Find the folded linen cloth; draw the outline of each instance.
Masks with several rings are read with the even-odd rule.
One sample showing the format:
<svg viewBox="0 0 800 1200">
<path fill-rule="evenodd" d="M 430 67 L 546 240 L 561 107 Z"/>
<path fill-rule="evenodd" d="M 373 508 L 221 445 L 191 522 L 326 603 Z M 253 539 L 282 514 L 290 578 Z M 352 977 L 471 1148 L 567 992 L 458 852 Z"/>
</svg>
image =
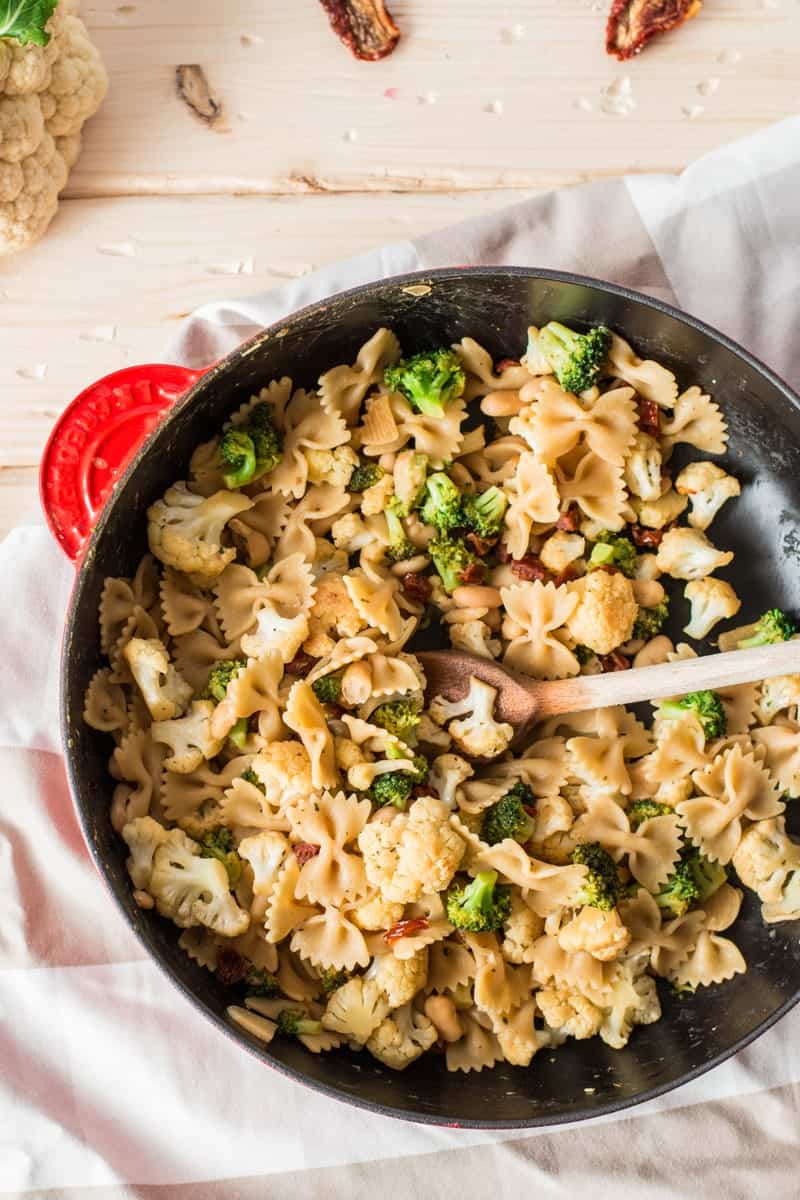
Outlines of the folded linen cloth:
<svg viewBox="0 0 800 1200">
<path fill-rule="evenodd" d="M 764 1194 L 768 1174 L 771 1200 L 797 1196 L 795 1160 L 800 1122 L 800 1011 L 795 1010 L 750 1048 L 697 1081 L 623 1115 L 552 1131 L 487 1133 L 413 1126 L 339 1105 L 267 1070 L 206 1023 L 159 974 L 119 917 L 88 857 L 70 801 L 57 734 L 57 655 L 73 570 L 40 522 L 19 527 L 0 548 L 0 765 L 4 786 L 0 795 L 0 1194 L 120 1200 L 136 1196 L 186 1200 L 249 1197 L 373 1197 L 378 1188 L 393 1197 L 517 1196 L 530 1185 L 566 1200 L 591 1188 L 595 1200 L 652 1200 L 696 1193 L 698 1172 L 713 1172 L 714 1187 L 735 1197 Z M 703 158 L 679 177 L 628 177 L 537 197 L 501 212 L 412 242 L 397 243 L 333 266 L 249 301 L 206 305 L 187 321 L 166 357 L 195 367 L 213 361 L 256 330 L 313 301 L 380 276 L 460 263 L 536 265 L 595 274 L 668 300 L 728 332 L 787 378 L 800 383 L 800 349 L 795 314 L 800 306 L 800 233 L 795 212 L 800 183 L 799 117 Z"/>
</svg>

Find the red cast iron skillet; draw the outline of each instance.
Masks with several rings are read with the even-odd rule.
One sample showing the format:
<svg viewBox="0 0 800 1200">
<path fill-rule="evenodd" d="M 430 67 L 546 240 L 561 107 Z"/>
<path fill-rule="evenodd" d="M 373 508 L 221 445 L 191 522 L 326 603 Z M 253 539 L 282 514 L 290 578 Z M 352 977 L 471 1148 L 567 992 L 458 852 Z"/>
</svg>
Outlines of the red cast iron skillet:
<svg viewBox="0 0 800 1200">
<path fill-rule="evenodd" d="M 800 579 L 796 557 L 800 492 L 800 400 L 780 379 L 726 337 L 671 307 L 608 283 L 536 269 L 444 269 L 368 284 L 309 307 L 261 333 L 202 375 L 171 366 L 123 370 L 89 389 L 67 410 L 44 455 L 41 495 L 52 530 L 78 566 L 63 645 L 61 710 L 64 747 L 74 799 L 90 850 L 120 910 L 149 953 L 189 1001 L 234 1041 L 291 1078 L 353 1105 L 414 1121 L 483 1128 L 553 1126 L 619 1110 L 673 1089 L 723 1061 L 768 1028 L 800 999 L 800 922 L 765 927 L 749 891 L 733 936 L 748 960 L 747 974 L 680 1000 L 659 984 L 665 1016 L 655 1025 L 637 1029 L 626 1049 L 614 1052 L 597 1039 L 539 1053 L 528 1070 L 502 1064 L 478 1074 L 449 1074 L 440 1056 L 427 1054 L 399 1075 L 367 1055 L 341 1050 L 315 1057 L 290 1039 L 264 1046 L 227 1022 L 224 1008 L 231 998 L 213 976 L 189 960 L 178 947 L 174 925 L 135 906 L 125 867 L 126 848 L 113 832 L 108 815 L 112 786 L 106 769 L 112 740 L 83 724 L 82 709 L 86 684 L 101 664 L 97 628 L 98 601 L 105 576 L 130 576 L 146 547 L 146 508 L 175 480 L 185 478 L 191 451 L 217 431 L 230 412 L 272 378 L 289 373 L 297 385 L 313 387 L 323 370 L 353 359 L 358 348 L 381 324 L 394 328 L 406 353 L 473 336 L 497 358 L 522 354 L 528 326 L 556 318 L 578 327 L 601 322 L 623 333 L 643 356 L 651 356 L 673 368 L 682 386 L 698 383 L 721 400 L 731 434 L 727 463 L 745 485 L 741 499 L 726 507 L 714 527 L 714 541 L 737 552 L 729 577 L 743 600 L 742 619 L 749 620 L 771 605 L 800 610 Z M 677 636 L 686 616 L 679 599 L 672 636 Z"/>
</svg>

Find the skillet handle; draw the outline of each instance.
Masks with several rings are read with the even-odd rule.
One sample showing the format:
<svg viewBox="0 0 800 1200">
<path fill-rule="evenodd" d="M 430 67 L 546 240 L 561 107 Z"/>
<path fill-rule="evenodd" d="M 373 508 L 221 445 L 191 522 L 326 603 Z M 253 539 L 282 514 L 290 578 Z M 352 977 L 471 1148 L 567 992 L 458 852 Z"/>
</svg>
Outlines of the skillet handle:
<svg viewBox="0 0 800 1200">
<path fill-rule="evenodd" d="M 108 496 L 129 463 L 169 408 L 185 394 L 205 372 L 172 365 L 150 364 L 121 369 L 90 385 L 67 406 L 50 434 L 42 459 L 39 478 L 41 504 L 50 530 L 69 558 L 75 563 L 79 561 Z"/>
</svg>

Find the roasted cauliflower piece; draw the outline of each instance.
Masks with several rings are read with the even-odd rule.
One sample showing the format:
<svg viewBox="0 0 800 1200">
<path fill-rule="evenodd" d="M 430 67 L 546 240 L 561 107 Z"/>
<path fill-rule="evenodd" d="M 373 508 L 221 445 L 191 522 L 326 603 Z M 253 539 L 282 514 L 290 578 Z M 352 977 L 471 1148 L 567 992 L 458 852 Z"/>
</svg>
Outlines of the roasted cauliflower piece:
<svg viewBox="0 0 800 1200">
<path fill-rule="evenodd" d="M 441 801 L 432 797 L 423 797 L 413 803 L 407 813 L 398 813 L 391 822 L 371 820 L 361 831 L 358 840 L 369 882 L 379 889 L 387 900 L 402 903 L 414 902 L 424 895 L 443 891 L 452 880 L 465 852 L 465 843 L 449 823 L 449 810 Z"/>
<path fill-rule="evenodd" d="M 728 582 L 712 577 L 707 577 L 690 581 L 684 589 L 684 596 L 690 602 L 691 610 L 689 623 L 684 627 L 684 632 L 691 638 L 704 639 L 718 622 L 734 617 L 741 607 L 741 602 L 733 588 Z"/>
<path fill-rule="evenodd" d="M 631 934 L 622 921 L 616 908 L 606 911 L 588 906 L 583 908 L 558 932 L 557 939 L 561 948 L 569 953 L 585 952 L 601 962 L 611 961 L 619 957 L 627 948 L 631 940 Z"/>
<path fill-rule="evenodd" d="M 207 498 L 189 492 L 186 482 L 178 482 L 148 509 L 148 539 L 151 552 L 164 564 L 182 572 L 199 587 L 210 587 L 236 555 L 235 547 L 224 548 L 221 543 L 224 527 L 231 518 L 252 507 L 253 501 L 241 493 L 222 490 Z"/>
<path fill-rule="evenodd" d="M 688 518 L 690 526 L 702 530 L 707 529 L 727 500 L 740 495 L 741 489 L 739 481 L 714 463 L 706 460 L 689 464 L 679 475 L 674 483 L 676 491 L 691 498 L 691 511 Z"/>
<path fill-rule="evenodd" d="M 213 738 L 211 731 L 211 721 L 215 708 L 213 701 L 195 700 L 184 717 L 156 722 L 151 725 L 151 735 L 154 741 L 166 744 L 172 753 L 163 763 L 166 770 L 181 774 L 187 774 L 197 769 L 203 761 L 214 758 L 224 746 L 225 738 Z"/>
<path fill-rule="evenodd" d="M 153 721 L 165 721 L 180 716 L 185 710 L 192 695 L 192 688 L 182 677 L 176 668 L 170 663 L 168 651 L 160 639 L 131 638 L 123 650 L 123 656 L 144 699 Z"/>
<path fill-rule="evenodd" d="M 463 752 L 472 757 L 494 758 L 504 752 L 508 747 L 513 736 L 513 727 L 509 724 L 495 722 L 493 712 L 497 691 L 475 676 L 471 676 L 469 693 L 461 701 L 449 701 L 441 696 L 434 697 L 429 705 L 429 715 L 441 726 L 446 726 L 454 742 Z"/>
<path fill-rule="evenodd" d="M 366 1042 L 366 1048 L 375 1057 L 392 1069 L 402 1070 L 432 1047 L 437 1039 L 437 1032 L 429 1018 L 408 1004 L 392 1013 L 384 1020 Z"/>
<path fill-rule="evenodd" d="M 606 655 L 631 638 L 638 611 L 632 581 L 619 572 L 612 573 L 597 570 L 569 586 L 578 593 L 579 602 L 567 623 L 567 628 L 577 644 L 586 646 L 599 655 Z"/>
</svg>

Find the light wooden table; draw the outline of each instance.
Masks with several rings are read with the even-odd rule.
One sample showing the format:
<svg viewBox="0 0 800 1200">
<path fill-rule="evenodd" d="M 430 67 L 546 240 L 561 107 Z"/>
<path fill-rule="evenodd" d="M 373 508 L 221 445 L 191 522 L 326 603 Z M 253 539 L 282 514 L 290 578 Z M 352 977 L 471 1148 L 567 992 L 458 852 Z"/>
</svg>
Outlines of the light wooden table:
<svg viewBox="0 0 800 1200">
<path fill-rule="evenodd" d="M 394 55 L 380 64 L 356 63 L 331 34 L 317 0 L 142 0 L 84 0 L 83 13 L 110 69 L 111 91 L 102 112 L 86 128 L 84 150 L 51 231 L 37 248 L 0 264 L 0 535 L 35 507 L 36 466 L 45 437 L 57 413 L 84 384 L 121 365 L 155 359 L 179 319 L 201 302 L 259 291 L 329 261 L 501 206 L 533 191 L 623 172 L 677 171 L 704 151 L 796 111 L 800 76 L 800 3 L 796 0 L 707 0 L 701 16 L 630 64 L 617 64 L 603 54 L 604 0 L 398 0 L 390 5 L 405 36 Z M 197 120 L 175 93 L 175 66 L 180 63 L 201 63 L 224 112 L 212 128 Z"/>
</svg>

